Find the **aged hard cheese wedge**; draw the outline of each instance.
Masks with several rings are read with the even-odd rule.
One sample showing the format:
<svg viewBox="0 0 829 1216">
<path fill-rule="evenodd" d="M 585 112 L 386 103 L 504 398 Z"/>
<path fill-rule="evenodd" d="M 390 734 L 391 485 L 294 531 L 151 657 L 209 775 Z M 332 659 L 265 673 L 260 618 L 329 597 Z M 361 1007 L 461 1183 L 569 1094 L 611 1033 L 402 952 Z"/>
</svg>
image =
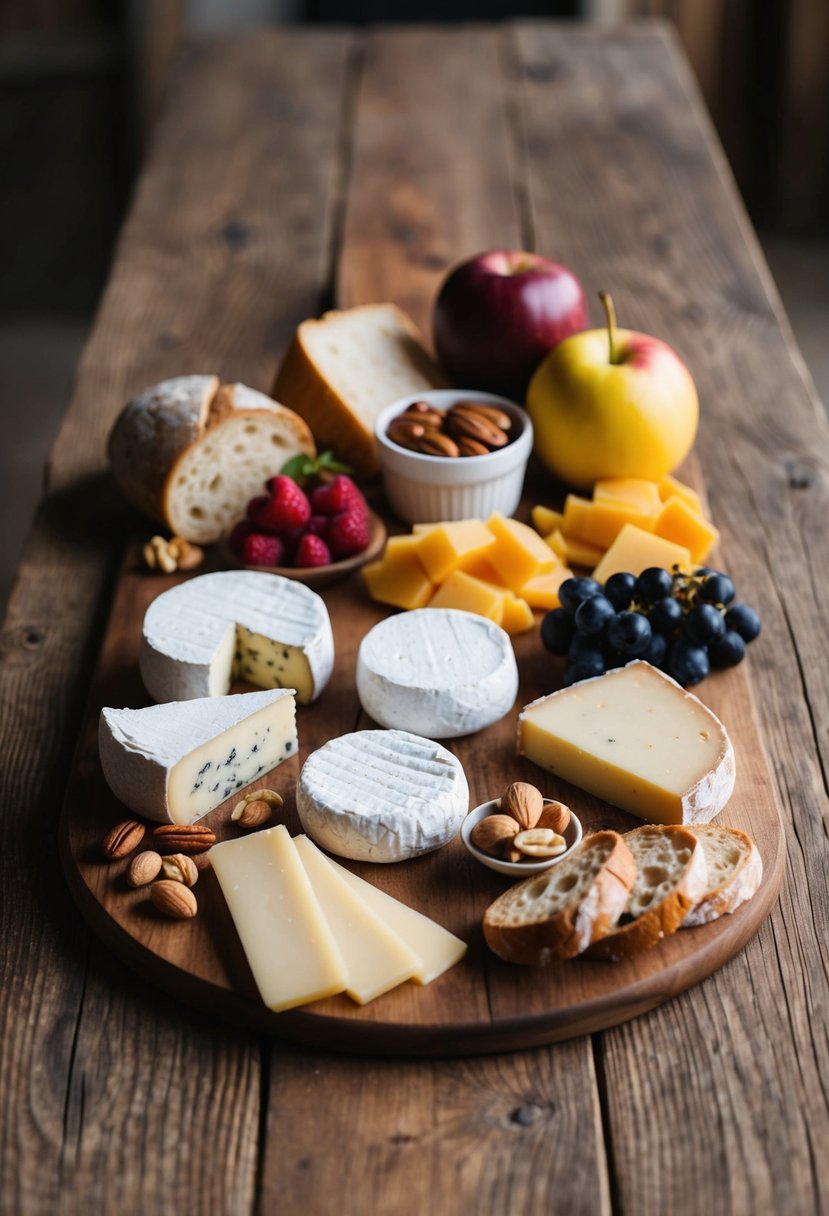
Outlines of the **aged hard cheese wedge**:
<svg viewBox="0 0 829 1216">
<path fill-rule="evenodd" d="M 415 975 L 421 964 L 420 959 L 406 944 L 360 896 L 307 837 L 299 835 L 293 842 L 345 964 L 347 976 L 346 993 L 359 1004 L 365 1004 Z"/>
<path fill-rule="evenodd" d="M 561 690 L 528 705 L 519 716 L 518 751 L 552 773 L 646 820 L 669 824 L 708 822 L 723 809 L 734 789 L 735 763 L 733 748 L 722 723 L 704 704 L 647 662 L 637 661 Z"/>
<path fill-rule="evenodd" d="M 195 822 L 232 795 L 297 752 L 294 697 L 292 689 L 263 692 L 164 704 L 135 710 L 103 708 L 99 728 L 99 752 L 104 775 L 115 796 L 136 812 L 148 818 L 182 824 Z"/>
<path fill-rule="evenodd" d="M 468 809 L 468 784 L 458 758 L 441 745 L 403 730 L 357 732 L 336 738 L 309 756 L 302 769 L 296 792 L 297 809 L 304 829 L 318 845 L 342 857 L 375 862 L 396 862 L 442 847 L 455 835 Z"/>
<path fill-rule="evenodd" d="M 328 681 L 333 666 L 334 650 L 330 621 L 323 599 L 301 583 L 263 572 L 225 571 L 194 577 L 157 597 L 145 613 L 139 663 L 146 690 L 158 701 L 183 700 L 198 697 L 217 697 L 226 694 L 234 677 L 267 688 L 292 688 L 303 705 L 314 700 Z"/>
<path fill-rule="evenodd" d="M 208 854 L 263 1001 L 276 1013 L 343 991 L 349 982 L 346 966 L 293 842 L 283 824 L 273 828 L 215 845 Z"/>
<path fill-rule="evenodd" d="M 372 628 L 359 646 L 356 675 L 357 692 L 364 710 L 383 727 L 405 729 L 432 739 L 454 737 L 481 730 L 501 718 L 512 707 L 518 688 L 518 671 L 511 643 L 503 629 L 487 619 L 471 613 L 447 609 L 436 610 L 428 608 L 385 619 Z"/>
</svg>

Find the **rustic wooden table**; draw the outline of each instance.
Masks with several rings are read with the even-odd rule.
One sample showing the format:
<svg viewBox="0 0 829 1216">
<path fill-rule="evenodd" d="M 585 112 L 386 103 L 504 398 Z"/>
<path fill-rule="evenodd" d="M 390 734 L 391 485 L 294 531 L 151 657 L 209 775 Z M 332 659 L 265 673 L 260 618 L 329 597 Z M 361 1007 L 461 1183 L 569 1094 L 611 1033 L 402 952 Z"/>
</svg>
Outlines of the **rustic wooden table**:
<svg viewBox="0 0 829 1216">
<path fill-rule="evenodd" d="M 2 700 L 4 748 L 0 876 L 3 912 L 0 1207 L 3 1213 L 422 1213 L 803 1213 L 829 1209 L 827 976 L 826 777 L 829 689 L 823 660 L 829 561 L 827 425 L 686 66 L 665 27 L 647 24 L 611 32 L 523 22 L 494 29 L 277 32 L 192 47 L 182 56 L 53 455 L 3 632 Z M 70 900 L 57 861 L 56 819 L 129 519 L 105 476 L 104 439 L 118 406 L 134 391 L 167 375 L 210 369 L 267 389 L 294 324 L 327 306 L 393 298 L 425 325 L 436 284 L 452 261 L 482 248 L 533 244 L 572 265 L 592 289 L 611 286 L 626 323 L 664 336 L 686 356 L 701 390 L 703 418 L 698 446 L 727 567 L 764 617 L 763 648 L 751 655 L 752 677 L 788 832 L 788 871 L 778 908 L 745 950 L 714 977 L 636 1021 L 592 1037 L 522 1053 L 453 1061 L 378 1061 L 286 1047 L 198 1015 L 143 985 L 92 938 Z"/>
</svg>

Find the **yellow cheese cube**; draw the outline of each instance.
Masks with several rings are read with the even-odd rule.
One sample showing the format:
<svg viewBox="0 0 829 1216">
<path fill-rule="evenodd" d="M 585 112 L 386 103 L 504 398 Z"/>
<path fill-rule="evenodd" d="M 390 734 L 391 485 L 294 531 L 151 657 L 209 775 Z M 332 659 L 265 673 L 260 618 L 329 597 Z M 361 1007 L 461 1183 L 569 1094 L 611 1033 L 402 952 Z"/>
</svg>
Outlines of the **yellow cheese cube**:
<svg viewBox="0 0 829 1216">
<path fill-rule="evenodd" d="M 590 501 L 569 493 L 566 498 L 561 530 L 564 535 L 585 539 L 584 530 L 592 505 Z"/>
<path fill-rule="evenodd" d="M 678 496 L 674 496 L 665 502 L 656 520 L 654 528 L 655 535 L 665 538 L 688 548 L 695 563 L 704 562 L 719 539 L 718 530 L 690 507 L 687 502 Z"/>
<path fill-rule="evenodd" d="M 503 618 L 505 600 L 510 594 L 507 590 L 491 585 L 460 571 L 455 571 L 445 581 L 425 607 L 430 608 L 453 608 L 471 612 L 488 618 L 500 624 Z"/>
<path fill-rule="evenodd" d="M 661 503 L 659 487 L 654 481 L 636 478 L 610 478 L 597 480 L 593 489 L 593 502 L 609 502 L 624 505 L 629 505 L 647 514 L 657 513 Z"/>
<path fill-rule="evenodd" d="M 584 566 L 589 568 L 594 566 L 601 560 L 604 550 L 574 537 L 564 536 L 560 531 L 556 531 L 546 538 L 546 542 L 566 565 L 575 565 Z"/>
<path fill-rule="evenodd" d="M 660 497 L 664 502 L 673 497 L 678 497 L 684 500 L 693 511 L 700 515 L 704 515 L 701 499 L 695 491 L 669 474 L 664 477 L 658 486 Z"/>
<path fill-rule="evenodd" d="M 501 581 L 508 587 L 516 591 L 525 583 L 536 575 L 552 571 L 558 562 L 552 551 L 531 527 L 511 518 L 506 518 L 496 512 L 487 522 L 487 527 L 496 538 L 496 546 L 486 555 L 496 570 Z"/>
<path fill-rule="evenodd" d="M 572 576 L 571 571 L 565 566 L 561 565 L 551 572 L 535 576 L 522 587 L 519 594 L 533 608 L 549 610 L 560 606 L 558 591 L 561 583 Z"/>
<path fill-rule="evenodd" d="M 540 504 L 532 508 L 531 516 L 534 527 L 543 537 L 547 537 L 553 530 L 561 528 L 563 521 L 563 514 Z"/>
<path fill-rule="evenodd" d="M 692 561 L 690 552 L 687 548 L 643 530 L 631 524 L 626 524 L 593 572 L 592 577 L 603 584 L 613 573 L 628 572 L 638 576 L 646 567 L 657 566 L 670 570 L 675 563 L 686 569 L 690 568 Z"/>
<path fill-rule="evenodd" d="M 495 547 L 495 539 L 491 531 L 478 518 L 444 523 L 420 534 L 417 552 L 419 560 L 432 581 L 439 583 L 460 567 L 462 562 L 484 555 Z"/>
<path fill-rule="evenodd" d="M 626 524 L 632 524 L 647 532 L 653 529 L 656 511 L 650 513 L 641 511 L 634 507 L 610 502 L 590 503 L 589 511 L 585 512 L 579 537 L 591 544 L 604 549 L 610 546 Z"/>
<path fill-rule="evenodd" d="M 400 608 L 409 609 L 424 607 L 434 592 L 434 586 L 426 574 L 417 556 L 418 536 L 401 536 L 389 538 L 382 560 L 365 565 L 362 572 L 368 591 L 374 600 Z"/>
<path fill-rule="evenodd" d="M 503 600 L 503 613 L 501 621 L 501 626 L 508 634 L 513 635 L 529 630 L 535 625 L 535 619 L 531 608 L 526 600 L 511 594 Z"/>
<path fill-rule="evenodd" d="M 459 570 L 476 578 L 499 586 L 503 586 L 501 579 L 488 557 L 487 552 L 477 553 L 464 558 L 459 565 Z"/>
</svg>

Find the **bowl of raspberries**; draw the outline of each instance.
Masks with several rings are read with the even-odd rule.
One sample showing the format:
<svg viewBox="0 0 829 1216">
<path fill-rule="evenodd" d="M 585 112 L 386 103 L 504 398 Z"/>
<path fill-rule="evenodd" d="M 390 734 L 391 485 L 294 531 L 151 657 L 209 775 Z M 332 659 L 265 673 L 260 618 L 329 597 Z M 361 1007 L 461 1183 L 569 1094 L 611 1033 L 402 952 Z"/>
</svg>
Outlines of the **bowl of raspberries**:
<svg viewBox="0 0 829 1216">
<path fill-rule="evenodd" d="M 244 567 L 274 572 L 318 586 L 348 574 L 378 554 L 385 542 L 386 530 L 380 518 L 370 510 L 360 489 L 346 473 L 337 471 L 335 463 L 299 457 L 300 467 L 294 468 L 295 460 L 264 484 L 264 492 L 251 499 L 246 508 L 246 517 L 235 525 L 227 539 L 232 556 Z"/>
</svg>

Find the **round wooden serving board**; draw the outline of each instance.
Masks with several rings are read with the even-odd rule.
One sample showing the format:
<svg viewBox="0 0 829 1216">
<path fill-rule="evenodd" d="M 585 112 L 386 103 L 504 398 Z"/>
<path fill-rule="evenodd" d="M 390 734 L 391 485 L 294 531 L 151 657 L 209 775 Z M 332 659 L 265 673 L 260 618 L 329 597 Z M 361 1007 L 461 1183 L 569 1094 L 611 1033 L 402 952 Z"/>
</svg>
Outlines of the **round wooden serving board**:
<svg viewBox="0 0 829 1216">
<path fill-rule="evenodd" d="M 146 572 L 133 552 L 121 574 L 61 822 L 61 850 L 68 883 L 82 913 L 112 951 L 149 981 L 186 1002 L 252 1028 L 313 1045 L 368 1054 L 452 1056 L 530 1047 L 596 1031 L 641 1014 L 708 976 L 736 954 L 764 920 L 776 898 L 784 870 L 785 846 L 769 769 L 753 708 L 749 677 L 751 661 L 709 679 L 695 691 L 725 723 L 735 746 L 738 773 L 736 791 L 721 820 L 747 832 L 759 846 L 764 866 L 764 881 L 755 897 L 735 913 L 707 926 L 678 932 L 649 953 L 619 965 L 578 960 L 534 970 L 503 963 L 486 949 L 480 927 L 483 910 L 510 882 L 484 868 L 466 852 L 458 838 L 434 854 L 389 866 L 349 863 L 355 872 L 444 925 L 468 943 L 466 959 L 425 988 L 407 983 L 361 1008 L 342 995 L 282 1014 L 271 1013 L 260 1001 L 214 875 L 205 868 L 195 889 L 200 911 L 193 921 L 173 922 L 156 915 L 145 890 L 128 889 L 123 875 L 128 862 L 105 863 L 100 847 L 107 830 L 127 814 L 105 785 L 97 758 L 97 722 L 101 705 L 136 707 L 147 703 L 136 666 L 143 611 L 157 594 L 181 579 Z M 625 830 L 639 821 L 559 781 L 515 754 L 516 719 L 521 706 L 560 685 L 560 663 L 543 653 L 536 630 L 514 639 L 522 682 L 516 706 L 502 721 L 479 734 L 451 742 L 469 777 L 472 806 L 497 795 L 512 780 L 525 779 L 572 806 L 587 829 L 605 825 Z M 333 678 L 315 705 L 298 708 L 300 754 L 260 782 L 284 795 L 285 820 L 292 834 L 299 831 L 292 795 L 300 766 L 309 753 L 334 736 L 374 725 L 360 709 L 353 682 L 357 647 L 369 627 L 389 613 L 368 599 L 359 576 L 324 590 L 333 625 L 337 657 Z M 206 818 L 221 839 L 238 832 L 229 822 L 230 802 Z"/>
</svg>

